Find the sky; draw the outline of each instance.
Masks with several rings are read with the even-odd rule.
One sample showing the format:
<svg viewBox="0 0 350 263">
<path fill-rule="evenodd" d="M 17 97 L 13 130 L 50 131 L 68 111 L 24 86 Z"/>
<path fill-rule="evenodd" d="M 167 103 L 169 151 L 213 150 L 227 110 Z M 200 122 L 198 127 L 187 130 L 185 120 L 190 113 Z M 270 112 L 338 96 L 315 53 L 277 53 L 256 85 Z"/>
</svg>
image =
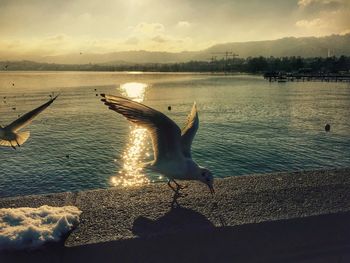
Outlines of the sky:
<svg viewBox="0 0 350 263">
<path fill-rule="evenodd" d="M 350 0 L 211 0 L 0 0 L 0 59 L 25 58 L 32 56 L 46 56 L 68 54 L 77 52 L 100 53 L 133 50 L 166 51 L 172 52 L 201 50 L 218 43 L 254 41 L 276 39 L 285 37 L 320 36 L 350 33 Z"/>
</svg>

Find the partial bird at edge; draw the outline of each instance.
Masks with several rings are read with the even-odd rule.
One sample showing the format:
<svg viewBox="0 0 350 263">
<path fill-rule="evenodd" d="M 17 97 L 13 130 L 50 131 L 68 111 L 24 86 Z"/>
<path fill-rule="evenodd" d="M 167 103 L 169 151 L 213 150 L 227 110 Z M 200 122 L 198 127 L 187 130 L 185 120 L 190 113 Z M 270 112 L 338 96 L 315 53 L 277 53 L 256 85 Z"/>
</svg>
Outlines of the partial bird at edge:
<svg viewBox="0 0 350 263">
<path fill-rule="evenodd" d="M 30 136 L 30 131 L 20 132 L 18 131 L 22 129 L 29 125 L 35 117 L 53 103 L 59 95 L 57 95 L 44 104 L 29 112 L 25 114 L 21 117 L 14 121 L 10 124 L 4 127 L 0 127 L 0 146 L 12 147 L 14 149 L 24 144 Z"/>
</svg>

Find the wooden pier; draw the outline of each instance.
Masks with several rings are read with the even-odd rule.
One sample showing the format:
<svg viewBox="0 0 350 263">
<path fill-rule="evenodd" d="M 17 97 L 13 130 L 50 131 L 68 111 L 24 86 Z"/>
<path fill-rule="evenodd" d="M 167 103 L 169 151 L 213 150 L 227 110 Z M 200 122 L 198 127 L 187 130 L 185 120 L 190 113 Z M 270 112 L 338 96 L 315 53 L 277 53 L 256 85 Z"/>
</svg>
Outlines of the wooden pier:
<svg viewBox="0 0 350 263">
<path fill-rule="evenodd" d="M 344 74 L 334 74 L 328 73 L 330 74 L 318 73 L 320 74 L 314 73 L 289 73 L 273 72 L 271 73 L 265 73 L 264 76 L 265 79 L 269 80 L 269 82 L 280 82 L 299 81 L 303 82 L 308 81 L 334 82 L 350 82 L 350 73 Z"/>
</svg>

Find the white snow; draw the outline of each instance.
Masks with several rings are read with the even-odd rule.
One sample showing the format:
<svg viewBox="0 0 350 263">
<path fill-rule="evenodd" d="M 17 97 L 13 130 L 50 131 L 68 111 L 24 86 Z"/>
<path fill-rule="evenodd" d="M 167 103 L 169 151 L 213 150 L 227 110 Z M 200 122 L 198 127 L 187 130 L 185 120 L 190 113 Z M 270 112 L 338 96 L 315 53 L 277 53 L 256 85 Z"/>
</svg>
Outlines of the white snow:
<svg viewBox="0 0 350 263">
<path fill-rule="evenodd" d="M 79 216 L 81 212 L 78 208 L 73 206 L 53 207 L 45 205 L 37 208 L 22 207 L 20 208 L 6 208 L 0 209 L 0 249 L 16 249 L 35 248 L 49 241 L 58 241 L 79 222 Z"/>
</svg>

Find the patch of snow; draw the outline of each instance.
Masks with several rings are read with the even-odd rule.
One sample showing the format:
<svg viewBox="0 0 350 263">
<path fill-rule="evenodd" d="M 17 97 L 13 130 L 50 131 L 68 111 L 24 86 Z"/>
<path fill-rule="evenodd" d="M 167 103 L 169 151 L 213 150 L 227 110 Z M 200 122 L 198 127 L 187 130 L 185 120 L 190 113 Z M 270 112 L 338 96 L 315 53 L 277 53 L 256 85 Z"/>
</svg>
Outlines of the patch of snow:
<svg viewBox="0 0 350 263">
<path fill-rule="evenodd" d="M 0 249 L 14 249 L 35 248 L 49 241 L 58 241 L 78 223 L 81 212 L 78 208 L 73 206 L 53 207 L 45 205 L 37 208 L 22 207 L 20 208 L 6 208 L 0 209 Z"/>
</svg>

